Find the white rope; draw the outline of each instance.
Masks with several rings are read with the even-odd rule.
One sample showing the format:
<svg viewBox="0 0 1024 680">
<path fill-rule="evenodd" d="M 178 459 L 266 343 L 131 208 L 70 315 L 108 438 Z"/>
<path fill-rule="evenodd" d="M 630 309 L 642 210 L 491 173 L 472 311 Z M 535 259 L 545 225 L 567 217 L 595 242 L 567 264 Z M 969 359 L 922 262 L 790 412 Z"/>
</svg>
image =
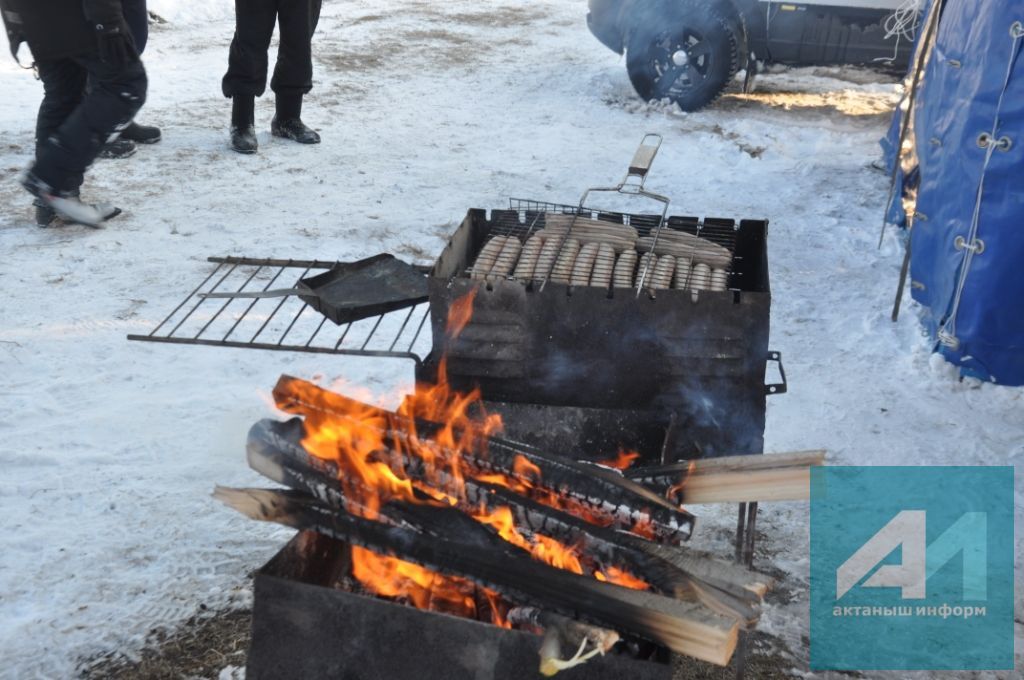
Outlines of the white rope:
<svg viewBox="0 0 1024 680">
<path fill-rule="evenodd" d="M 906 0 L 891 14 L 887 17 L 883 25 L 885 32 L 884 39 L 896 38 L 892 57 L 885 57 L 877 58 L 873 61 L 893 62 L 897 59 L 900 41 L 904 39 L 912 43 L 916 39 L 916 34 L 921 22 L 921 12 L 925 0 Z"/>
<path fill-rule="evenodd" d="M 1011 28 L 1012 45 L 1002 88 L 998 99 L 991 130 L 985 143 L 986 153 L 976 194 L 975 203 L 968 235 L 964 247 L 964 256 L 950 313 L 937 332 L 938 341 L 948 347 L 955 349 L 959 347 L 959 340 L 956 336 L 956 321 L 966 282 L 974 256 L 978 253 L 977 235 L 979 230 L 981 205 L 983 196 L 985 177 L 992 154 L 1003 143 L 996 138 L 1000 122 L 1000 114 L 1004 96 L 1008 86 L 1022 34 L 1020 29 Z M 1013 27 L 1018 27 L 1021 22 L 1016 22 Z"/>
</svg>

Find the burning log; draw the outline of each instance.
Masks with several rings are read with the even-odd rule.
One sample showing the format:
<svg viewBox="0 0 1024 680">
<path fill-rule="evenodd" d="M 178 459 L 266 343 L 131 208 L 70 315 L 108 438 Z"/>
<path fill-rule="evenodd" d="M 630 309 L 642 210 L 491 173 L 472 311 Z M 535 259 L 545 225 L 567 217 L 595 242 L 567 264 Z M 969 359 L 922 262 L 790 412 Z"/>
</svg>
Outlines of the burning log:
<svg viewBox="0 0 1024 680">
<path fill-rule="evenodd" d="M 770 454 L 704 459 L 630 469 L 625 472 L 626 476 L 647 486 L 681 504 L 794 500 L 805 500 L 809 498 L 810 482 L 810 467 L 824 464 L 825 452 L 820 450 L 779 454 Z"/>
<path fill-rule="evenodd" d="M 443 459 L 445 466 L 456 470 L 465 465 L 477 474 L 500 473 L 529 488 L 547 492 L 536 497 L 541 501 L 550 496 L 582 505 L 590 513 L 601 517 L 617 528 L 647 534 L 662 542 L 678 543 L 689 538 L 694 525 L 694 517 L 650 490 L 614 471 L 558 457 L 528 446 L 454 426 L 405 416 L 356 401 L 296 378 L 282 376 L 272 392 L 278 408 L 289 413 L 353 422 L 378 430 L 383 444 L 389 450 L 399 452 L 422 446 L 429 440 L 431 452 Z M 459 446 L 459 452 L 434 444 L 442 433 Z"/>
<path fill-rule="evenodd" d="M 465 495 L 461 500 L 455 490 L 455 480 L 443 473 L 430 482 L 460 503 L 461 510 L 493 513 L 509 509 L 519 530 L 549 536 L 566 545 L 575 546 L 583 559 L 596 561 L 594 571 L 614 582 L 630 582 L 629 574 L 637 574 L 660 590 L 683 599 L 698 600 L 716 612 L 736 619 L 748 627 L 760 617 L 757 604 L 761 600 L 743 586 L 764 577 L 741 569 L 740 584 L 732 583 L 719 577 L 707 581 L 693 574 L 695 566 L 682 555 L 677 556 L 668 551 L 663 555 L 648 550 L 648 541 L 622 532 L 592 524 L 572 514 L 543 505 L 502 486 L 472 479 L 458 480 Z M 300 443 L 303 433 L 302 421 L 296 418 L 286 422 L 267 420 L 255 424 L 248 435 L 247 452 L 250 466 L 268 478 L 294 489 L 307 492 L 333 507 L 352 509 L 341 488 L 340 471 L 335 462 L 311 456 Z M 422 461 L 413 456 L 401 455 L 391 461 L 396 472 L 421 483 L 426 479 Z M 707 574 L 720 573 L 729 566 L 717 565 L 715 559 L 702 557 L 695 562 L 712 559 Z"/>
<path fill-rule="evenodd" d="M 538 563 L 519 549 L 486 536 L 487 527 L 477 524 L 473 531 L 454 533 L 444 528 L 457 510 L 429 505 L 402 508 L 410 526 L 391 526 L 330 507 L 305 494 L 272 490 L 216 488 L 215 497 L 250 518 L 280 523 L 298 529 L 309 529 L 360 546 L 381 555 L 389 555 L 450 575 L 468 578 L 509 597 L 513 601 L 530 604 L 570 617 L 633 634 L 683 654 L 721 665 L 727 664 L 735 647 L 739 626 L 735 620 L 711 612 L 700 605 L 602 582 Z"/>
</svg>

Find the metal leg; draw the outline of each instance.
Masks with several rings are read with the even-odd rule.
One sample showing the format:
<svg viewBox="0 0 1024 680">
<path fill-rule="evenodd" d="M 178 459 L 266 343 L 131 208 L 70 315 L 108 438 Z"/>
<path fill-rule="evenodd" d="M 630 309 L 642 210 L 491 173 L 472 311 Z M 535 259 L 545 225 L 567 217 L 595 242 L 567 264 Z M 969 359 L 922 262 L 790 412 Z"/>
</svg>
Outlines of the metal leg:
<svg viewBox="0 0 1024 680">
<path fill-rule="evenodd" d="M 747 515 L 745 545 L 743 563 L 748 567 L 752 566 L 753 561 L 756 537 L 756 521 L 758 506 L 758 502 L 750 502 L 747 508 Z"/>
<path fill-rule="evenodd" d="M 743 548 L 745 544 L 744 535 L 745 537 L 746 503 L 739 503 L 738 517 L 735 541 L 735 561 L 743 563 Z"/>
<path fill-rule="evenodd" d="M 734 671 L 734 676 L 735 680 L 744 680 L 745 674 L 745 670 L 748 656 L 750 643 L 750 635 L 748 631 L 740 631 L 734 655 L 735 666 Z"/>
</svg>

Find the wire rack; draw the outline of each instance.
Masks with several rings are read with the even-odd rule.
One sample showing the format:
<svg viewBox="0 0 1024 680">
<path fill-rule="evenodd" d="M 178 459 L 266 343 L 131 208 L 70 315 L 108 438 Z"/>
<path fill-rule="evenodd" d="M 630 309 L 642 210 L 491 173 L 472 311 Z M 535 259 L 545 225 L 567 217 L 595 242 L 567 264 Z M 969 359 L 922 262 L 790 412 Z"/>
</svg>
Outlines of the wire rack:
<svg viewBox="0 0 1024 680">
<path fill-rule="evenodd" d="M 213 293 L 241 294 L 267 291 L 280 286 L 289 286 L 301 279 L 330 269 L 340 263 L 331 261 L 265 259 L 238 257 L 209 257 L 215 268 L 150 333 L 129 335 L 128 340 L 314 353 L 413 359 L 418 367 L 429 353 L 432 343 L 430 332 L 423 333 L 429 317 L 429 304 L 425 302 L 414 306 L 339 325 L 331 322 L 295 295 L 271 298 L 227 297 L 210 298 L 204 296 Z"/>
</svg>

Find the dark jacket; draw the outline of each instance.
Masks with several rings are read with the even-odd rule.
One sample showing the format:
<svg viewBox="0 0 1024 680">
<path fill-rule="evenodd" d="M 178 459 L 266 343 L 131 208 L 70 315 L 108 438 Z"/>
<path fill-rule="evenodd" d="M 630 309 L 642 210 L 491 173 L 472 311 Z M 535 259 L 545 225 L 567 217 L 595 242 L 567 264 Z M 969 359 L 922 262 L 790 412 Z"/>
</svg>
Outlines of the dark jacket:
<svg viewBox="0 0 1024 680">
<path fill-rule="evenodd" d="M 123 12 L 121 0 L 0 0 L 0 7 L 13 53 L 17 53 L 18 46 L 23 42 L 27 42 L 36 61 L 94 53 L 97 49 L 96 26 L 123 22 Z"/>
</svg>

